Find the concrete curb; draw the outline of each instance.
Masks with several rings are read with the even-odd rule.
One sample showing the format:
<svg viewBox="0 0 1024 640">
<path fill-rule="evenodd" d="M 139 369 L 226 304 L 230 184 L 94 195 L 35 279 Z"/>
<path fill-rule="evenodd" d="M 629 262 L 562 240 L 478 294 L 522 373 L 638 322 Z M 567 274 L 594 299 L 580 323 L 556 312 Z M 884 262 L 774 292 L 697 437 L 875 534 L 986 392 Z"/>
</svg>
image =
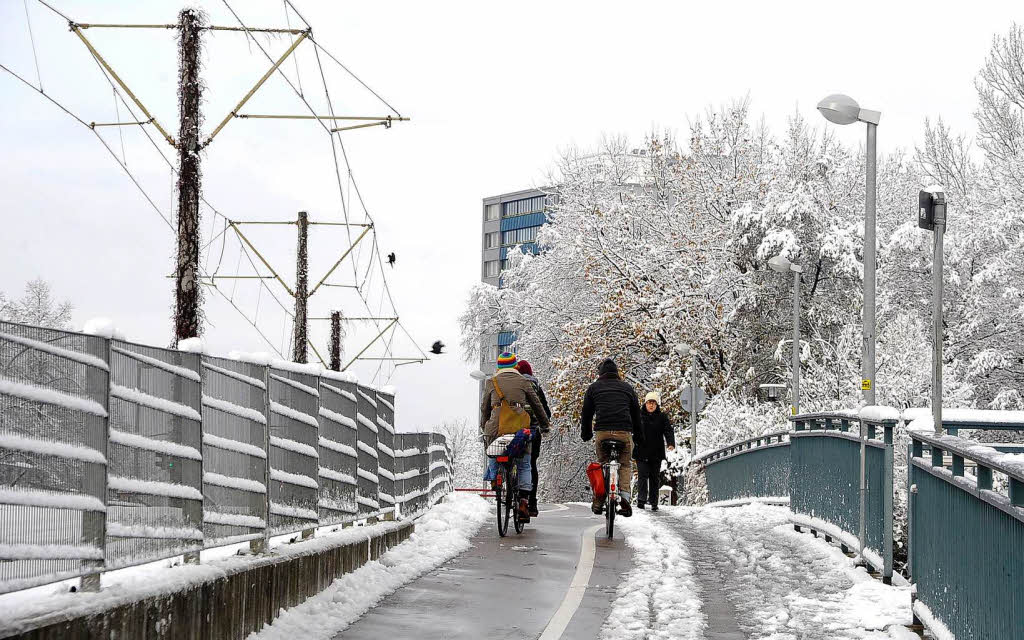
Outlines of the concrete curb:
<svg viewBox="0 0 1024 640">
<path fill-rule="evenodd" d="M 135 638 L 189 640 L 242 640 L 276 618 L 281 609 L 295 606 L 323 590 L 339 577 L 377 559 L 389 549 L 408 539 L 414 530 L 414 523 L 408 522 L 359 541 L 342 543 L 338 546 L 254 560 L 251 564 L 214 579 L 194 584 L 176 593 L 148 597 L 115 606 L 103 612 L 71 617 L 59 612 L 34 621 L 35 628 L 9 637 L 20 640 L 95 639 L 124 640 Z"/>
</svg>

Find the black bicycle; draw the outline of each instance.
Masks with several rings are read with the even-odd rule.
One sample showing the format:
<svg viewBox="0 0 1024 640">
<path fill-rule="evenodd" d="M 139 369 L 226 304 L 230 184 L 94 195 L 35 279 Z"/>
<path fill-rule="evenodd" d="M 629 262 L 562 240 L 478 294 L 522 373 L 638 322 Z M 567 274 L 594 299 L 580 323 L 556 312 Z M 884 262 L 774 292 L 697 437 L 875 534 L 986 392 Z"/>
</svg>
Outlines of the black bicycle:
<svg viewBox="0 0 1024 640">
<path fill-rule="evenodd" d="M 604 475 L 604 482 L 606 489 L 605 504 L 606 534 L 609 539 L 613 538 L 615 516 L 618 499 L 618 473 L 621 465 L 618 461 L 619 453 L 626 445 L 623 441 L 612 439 L 602 441 L 602 445 L 609 461 L 602 464 Z"/>
<path fill-rule="evenodd" d="M 505 537 L 507 533 L 509 522 L 513 523 L 514 530 L 518 534 L 523 531 L 525 523 L 521 517 L 518 506 L 520 499 L 520 493 L 517 466 L 518 458 L 511 457 L 505 454 L 506 448 L 514 436 L 508 435 L 497 438 L 487 448 L 487 456 L 495 458 L 497 465 L 497 474 L 494 485 L 497 525 L 499 536 Z"/>
</svg>

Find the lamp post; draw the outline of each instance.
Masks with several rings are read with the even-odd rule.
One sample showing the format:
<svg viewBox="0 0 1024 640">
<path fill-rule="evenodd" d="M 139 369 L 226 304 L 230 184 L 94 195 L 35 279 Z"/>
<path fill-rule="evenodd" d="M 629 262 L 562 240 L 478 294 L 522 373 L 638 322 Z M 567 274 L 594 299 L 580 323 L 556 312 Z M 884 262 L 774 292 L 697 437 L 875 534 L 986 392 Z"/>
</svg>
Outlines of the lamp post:
<svg viewBox="0 0 1024 640">
<path fill-rule="evenodd" d="M 803 270 L 801 266 L 792 263 L 785 257 L 780 255 L 768 260 L 769 267 L 773 270 L 780 273 L 792 272 L 794 276 L 793 291 L 793 322 L 792 355 L 792 400 L 791 411 L 792 415 L 798 414 L 800 410 L 800 287 L 801 274 Z"/>
<path fill-rule="evenodd" d="M 684 358 L 688 355 L 692 354 L 690 392 L 690 419 L 691 433 L 690 437 L 691 445 L 691 456 L 696 456 L 697 448 L 696 431 L 697 395 L 697 364 L 696 351 L 683 342 L 675 346 L 675 351 Z"/>
<path fill-rule="evenodd" d="M 863 324 L 862 389 L 866 405 L 875 405 L 875 332 L 876 238 L 875 234 L 876 220 L 875 206 L 876 196 L 877 153 L 876 144 L 877 128 L 880 118 L 880 112 L 861 108 L 855 100 L 842 94 L 835 94 L 825 97 L 816 107 L 828 121 L 841 126 L 863 121 L 867 126 L 864 259 L 864 301 Z"/>
</svg>

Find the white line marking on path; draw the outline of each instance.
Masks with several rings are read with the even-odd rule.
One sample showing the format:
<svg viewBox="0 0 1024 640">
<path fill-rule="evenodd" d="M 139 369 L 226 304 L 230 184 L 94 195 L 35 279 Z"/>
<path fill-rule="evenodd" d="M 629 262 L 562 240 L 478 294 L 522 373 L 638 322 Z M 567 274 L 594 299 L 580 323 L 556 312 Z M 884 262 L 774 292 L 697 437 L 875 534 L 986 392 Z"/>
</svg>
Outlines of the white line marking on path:
<svg viewBox="0 0 1024 640">
<path fill-rule="evenodd" d="M 580 558 L 577 569 L 564 599 L 559 608 L 549 621 L 539 640 L 559 640 L 582 601 L 592 573 L 595 555 L 595 534 L 606 525 L 600 524 L 584 530 Z"/>
<path fill-rule="evenodd" d="M 554 508 L 541 510 L 540 513 L 546 513 L 564 511 L 570 510 L 568 506 L 563 504 L 555 504 Z"/>
</svg>

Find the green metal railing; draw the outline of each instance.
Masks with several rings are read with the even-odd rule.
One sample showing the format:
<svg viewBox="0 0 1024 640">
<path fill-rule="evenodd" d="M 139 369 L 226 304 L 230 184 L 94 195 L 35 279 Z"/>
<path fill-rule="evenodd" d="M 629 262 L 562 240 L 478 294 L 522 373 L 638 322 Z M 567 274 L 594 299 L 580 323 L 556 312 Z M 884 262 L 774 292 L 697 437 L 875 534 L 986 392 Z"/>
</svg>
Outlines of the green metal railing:
<svg viewBox="0 0 1024 640">
<path fill-rule="evenodd" d="M 917 585 L 915 615 L 933 629 L 940 623 L 957 639 L 1024 638 L 1024 591 L 1020 582 L 1024 573 L 1024 465 L 989 447 L 954 436 L 912 430 L 909 459 L 909 559 L 912 578 Z"/>
<path fill-rule="evenodd" d="M 706 454 L 694 460 L 691 464 L 702 465 L 707 485 L 708 499 L 711 503 L 747 498 L 788 499 L 790 471 L 789 433 L 782 431 L 762 435 L 729 445 Z"/>
<path fill-rule="evenodd" d="M 870 420 L 846 413 L 819 413 L 793 416 L 794 430 L 791 436 L 790 508 L 795 514 L 813 519 L 809 526 L 822 522 L 838 529 L 838 537 L 849 539 L 854 536 L 863 559 L 882 573 L 884 582 L 891 582 L 893 568 L 893 432 L 897 420 Z"/>
</svg>

